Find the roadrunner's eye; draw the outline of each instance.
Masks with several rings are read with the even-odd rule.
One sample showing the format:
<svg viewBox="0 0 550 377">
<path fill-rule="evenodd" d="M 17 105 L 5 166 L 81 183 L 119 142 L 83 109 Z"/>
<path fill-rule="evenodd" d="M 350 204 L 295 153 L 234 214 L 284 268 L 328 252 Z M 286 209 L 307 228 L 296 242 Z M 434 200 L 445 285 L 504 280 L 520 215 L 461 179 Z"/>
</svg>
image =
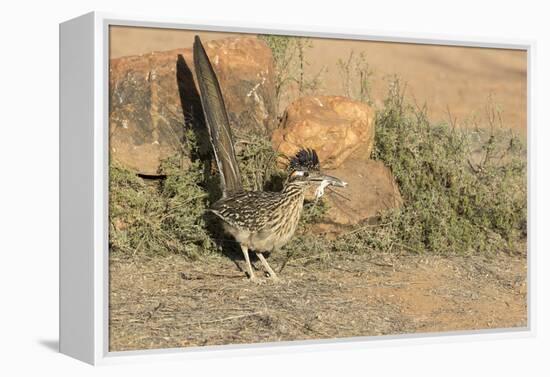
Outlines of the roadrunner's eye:
<svg viewBox="0 0 550 377">
<path fill-rule="evenodd" d="M 303 172 L 303 176 L 306 177 L 310 176 L 309 175 L 309 172 L 305 171 L 307 172 Z"/>
</svg>

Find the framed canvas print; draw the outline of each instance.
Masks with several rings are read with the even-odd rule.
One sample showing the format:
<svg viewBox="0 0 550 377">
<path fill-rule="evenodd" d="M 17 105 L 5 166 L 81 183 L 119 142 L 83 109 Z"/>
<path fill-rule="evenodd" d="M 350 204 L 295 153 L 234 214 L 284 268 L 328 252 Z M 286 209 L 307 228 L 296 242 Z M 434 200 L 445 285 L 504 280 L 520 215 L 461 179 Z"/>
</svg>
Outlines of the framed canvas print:
<svg viewBox="0 0 550 377">
<path fill-rule="evenodd" d="M 531 333 L 528 204 L 528 142 L 533 130 L 528 124 L 531 42 L 436 40 L 418 36 L 362 34 L 356 31 L 261 28 L 238 25 L 206 25 L 196 22 L 145 19 L 90 13 L 60 25 L 60 189 L 60 351 L 92 364 L 159 357 L 199 357 L 227 353 L 243 354 L 372 345 L 425 340 L 510 336 L 524 336 Z"/>
</svg>

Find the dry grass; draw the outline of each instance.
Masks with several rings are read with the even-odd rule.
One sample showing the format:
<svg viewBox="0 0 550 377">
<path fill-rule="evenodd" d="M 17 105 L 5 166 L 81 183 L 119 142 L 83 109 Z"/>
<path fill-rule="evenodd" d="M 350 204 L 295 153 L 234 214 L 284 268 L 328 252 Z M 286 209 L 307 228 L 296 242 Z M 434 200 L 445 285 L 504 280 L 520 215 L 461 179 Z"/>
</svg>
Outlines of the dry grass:
<svg viewBox="0 0 550 377">
<path fill-rule="evenodd" d="M 138 349 L 179 347 L 352 337 L 439 331 L 464 330 L 526 326 L 526 261 L 520 257 L 504 257 L 494 260 L 481 257 L 457 257 L 451 258 L 388 254 L 380 255 L 346 255 L 329 256 L 322 260 L 315 255 L 285 262 L 285 255 L 274 256 L 272 266 L 278 270 L 284 266 L 281 276 L 284 280 L 278 285 L 265 279 L 262 284 L 250 284 L 230 259 L 213 257 L 206 261 L 190 262 L 182 256 L 172 255 L 160 258 L 137 258 L 130 263 L 115 258 L 111 260 L 110 331 L 110 349 L 114 351 Z"/>
<path fill-rule="evenodd" d="M 308 67 L 310 64 L 305 57 L 307 51 L 312 48 L 312 43 L 309 38 L 272 35 L 259 35 L 259 38 L 265 41 L 270 48 L 272 52 L 276 73 L 275 91 L 277 103 L 277 112 L 280 116 L 284 110 L 283 104 L 287 104 L 296 98 L 288 93 L 294 93 L 299 96 L 312 94 L 321 89 L 323 75 L 328 70 L 324 66 L 318 71 L 312 74 Z"/>
</svg>

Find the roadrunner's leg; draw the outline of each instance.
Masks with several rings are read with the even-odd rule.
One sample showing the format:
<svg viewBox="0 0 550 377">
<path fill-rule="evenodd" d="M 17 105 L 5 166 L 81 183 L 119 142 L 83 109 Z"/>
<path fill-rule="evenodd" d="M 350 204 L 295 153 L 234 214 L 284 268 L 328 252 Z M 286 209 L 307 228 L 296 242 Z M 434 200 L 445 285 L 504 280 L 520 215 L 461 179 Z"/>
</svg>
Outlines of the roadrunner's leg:
<svg viewBox="0 0 550 377">
<path fill-rule="evenodd" d="M 275 273 L 271 268 L 267 262 L 267 261 L 261 252 L 256 252 L 257 257 L 259 258 L 262 264 L 269 274 L 271 278 L 275 281 L 279 281 L 279 279 Z"/>
<path fill-rule="evenodd" d="M 241 245 L 241 248 L 243 252 L 247 266 L 249 278 L 251 280 L 256 280 L 250 261 L 248 250 L 249 249 L 245 246 Z"/>
</svg>

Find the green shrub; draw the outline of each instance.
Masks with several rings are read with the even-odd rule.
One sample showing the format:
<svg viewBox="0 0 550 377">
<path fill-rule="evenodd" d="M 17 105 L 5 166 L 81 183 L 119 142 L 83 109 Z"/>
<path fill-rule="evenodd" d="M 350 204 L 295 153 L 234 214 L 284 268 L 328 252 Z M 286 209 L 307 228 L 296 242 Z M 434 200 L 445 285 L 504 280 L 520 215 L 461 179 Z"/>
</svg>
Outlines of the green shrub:
<svg viewBox="0 0 550 377">
<path fill-rule="evenodd" d="M 260 35 L 259 38 L 265 41 L 272 51 L 275 69 L 275 86 L 277 105 L 277 113 L 279 114 L 285 110 L 280 104 L 290 102 L 295 98 L 288 94 L 296 92 L 299 96 L 311 94 L 320 89 L 322 82 L 322 76 L 327 70 L 325 66 L 316 73 L 310 74 L 308 67 L 310 63 L 306 58 L 306 52 L 313 47 L 311 39 L 304 37 L 283 36 L 275 35 Z M 283 94 L 287 97 L 285 102 L 282 100 Z"/>
<path fill-rule="evenodd" d="M 277 191 L 282 188 L 281 181 L 285 178 L 284 173 L 277 168 L 276 163 L 278 155 L 273 149 L 271 142 L 266 136 L 251 133 L 242 135 L 237 133 L 236 152 L 244 188 L 247 190 L 268 190 Z"/>
<path fill-rule="evenodd" d="M 192 163 L 188 170 L 182 171 L 179 158 L 171 158 L 162 163 L 162 172 L 168 177 L 162 182 L 148 183 L 133 173 L 115 164 L 111 164 L 110 173 L 110 250 L 121 256 L 130 256 L 140 252 L 149 255 L 161 255 L 167 252 L 182 254 L 192 258 L 212 253 L 216 248 L 207 231 L 203 217 L 207 194 L 199 185 L 202 180 L 202 174 L 198 163 Z"/>
<path fill-rule="evenodd" d="M 379 230 L 369 231 L 369 235 L 375 239 L 367 243 L 380 247 L 380 240 L 387 239 L 393 247 L 401 247 L 409 250 L 448 253 L 494 252 L 500 250 L 515 250 L 517 242 L 525 238 L 527 211 L 526 171 L 526 151 L 524 143 L 514 134 L 503 130 L 471 129 L 458 129 L 445 124 L 433 125 L 429 122 L 425 109 L 417 109 L 406 103 L 398 79 L 392 83 L 383 109 L 377 113 L 375 144 L 373 158 L 381 160 L 391 169 L 396 179 L 405 203 L 401 210 L 385 214 L 381 222 L 391 224 Z M 474 150 L 479 150 L 480 162 L 474 162 Z"/>
<path fill-rule="evenodd" d="M 338 71 L 342 81 L 342 86 L 345 96 L 368 104 L 373 106 L 372 89 L 372 83 L 371 83 L 374 72 L 367 61 L 366 54 L 364 51 L 357 54 L 352 50 L 346 59 L 338 59 L 337 65 Z"/>
</svg>

